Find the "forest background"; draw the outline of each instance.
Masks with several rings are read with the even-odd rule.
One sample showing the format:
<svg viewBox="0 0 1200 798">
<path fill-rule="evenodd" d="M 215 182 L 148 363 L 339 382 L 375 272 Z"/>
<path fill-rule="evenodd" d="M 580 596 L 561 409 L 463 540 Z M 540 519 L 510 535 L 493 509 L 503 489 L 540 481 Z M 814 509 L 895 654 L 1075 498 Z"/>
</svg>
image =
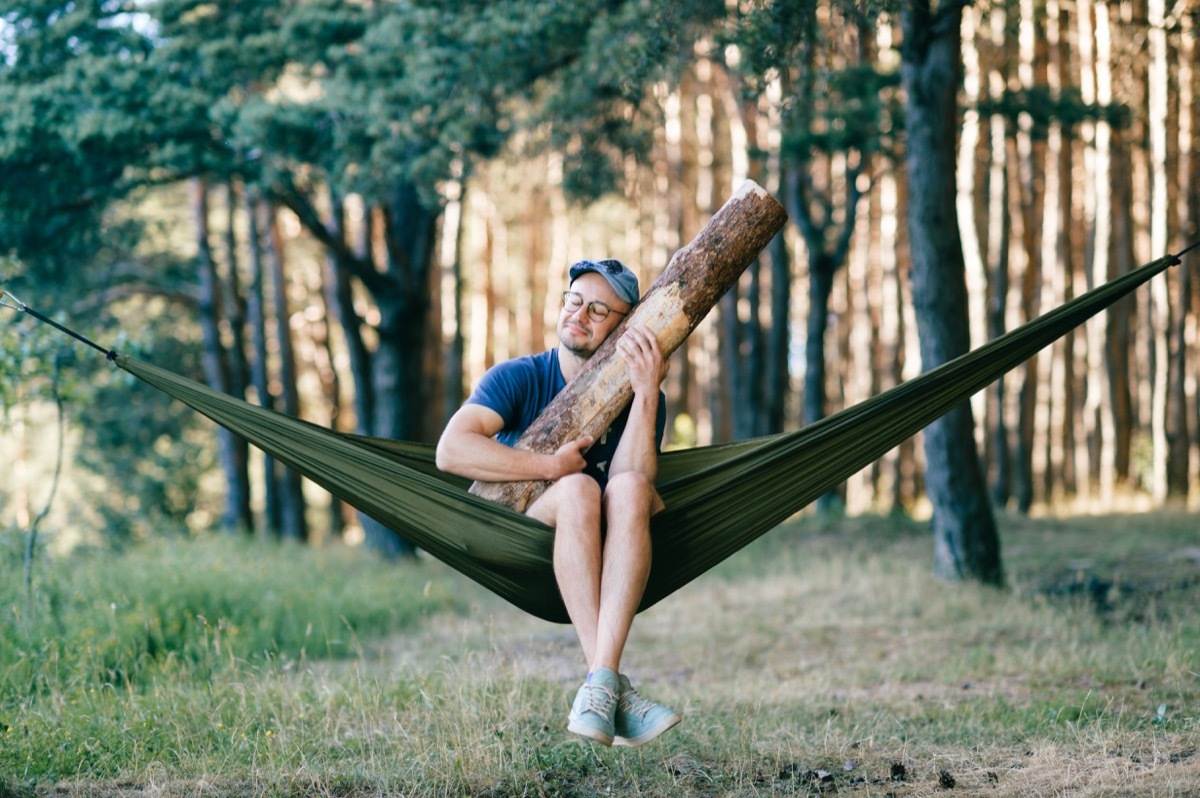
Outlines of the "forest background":
<svg viewBox="0 0 1200 798">
<path fill-rule="evenodd" d="M 885 3 L 409 2 L 26 2 L 0 15 L 0 246 L 4 288 L 117 350 L 152 360 L 251 400 L 346 431 L 429 442 L 491 363 L 550 346 L 567 265 L 581 258 L 620 257 L 649 285 L 745 178 L 753 178 L 786 204 L 791 222 L 673 359 L 668 390 L 668 446 L 704 444 L 794 429 L 914 376 L 922 367 L 907 213 L 912 204 L 907 133 L 916 123 L 901 71 L 916 43 L 897 8 Z M 927 8 L 925 26 L 935 36 L 953 19 L 956 102 L 951 124 L 957 182 L 952 190 L 966 301 L 961 331 L 975 346 L 1102 282 L 1200 238 L 1198 12 L 1186 2 L 1019 2 Z M 48 529 L 59 544 L 122 542 L 166 529 L 236 528 L 305 541 L 361 536 L 383 553 L 403 553 L 405 543 L 249 449 L 51 332 L 12 316 L 1 331 L 5 424 L 0 484 L 5 526 Z M 974 432 L 994 507 L 1090 511 L 1200 502 L 1200 290 L 1192 268 L 1173 269 L 973 399 Z M 926 456 L 918 440 L 897 448 L 822 502 L 849 511 L 925 514 Z"/>
</svg>

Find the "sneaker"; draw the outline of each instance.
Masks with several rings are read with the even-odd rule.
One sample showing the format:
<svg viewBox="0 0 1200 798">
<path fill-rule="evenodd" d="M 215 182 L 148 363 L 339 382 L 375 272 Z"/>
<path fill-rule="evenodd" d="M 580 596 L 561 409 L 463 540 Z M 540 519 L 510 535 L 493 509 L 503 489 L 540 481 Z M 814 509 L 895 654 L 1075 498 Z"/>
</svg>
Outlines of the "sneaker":
<svg viewBox="0 0 1200 798">
<path fill-rule="evenodd" d="M 656 703 L 644 697 L 634 688 L 626 677 L 622 675 L 619 679 L 620 692 L 614 724 L 614 744 L 620 746 L 640 746 L 649 742 L 681 721 L 681 717 L 677 713 L 665 706 Z"/>
<path fill-rule="evenodd" d="M 609 746 L 613 744 L 614 728 L 614 717 L 616 713 L 620 683 L 617 674 L 607 669 L 597 669 L 579 689 L 569 715 L 568 731 L 572 732 Z"/>
</svg>

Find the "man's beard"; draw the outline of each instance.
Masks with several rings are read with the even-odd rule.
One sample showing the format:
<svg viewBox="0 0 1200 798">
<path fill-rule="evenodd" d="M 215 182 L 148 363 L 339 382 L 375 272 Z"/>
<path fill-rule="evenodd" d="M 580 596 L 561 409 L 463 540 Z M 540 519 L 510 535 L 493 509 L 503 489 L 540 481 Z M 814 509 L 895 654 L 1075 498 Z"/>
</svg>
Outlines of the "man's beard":
<svg viewBox="0 0 1200 798">
<path fill-rule="evenodd" d="M 597 350 L 588 348 L 584 346 L 573 346 L 567 343 L 560 338 L 560 346 L 583 360 L 589 359 Z"/>
<path fill-rule="evenodd" d="M 580 344 L 572 344 L 568 342 L 572 336 L 565 334 L 563 328 L 560 323 L 558 332 L 560 347 L 570 352 L 574 355 L 582 360 L 588 360 L 599 348 L 600 344 L 596 344 L 593 348 L 587 348 L 593 342 L 591 336 L 581 337 L 584 343 Z"/>
</svg>

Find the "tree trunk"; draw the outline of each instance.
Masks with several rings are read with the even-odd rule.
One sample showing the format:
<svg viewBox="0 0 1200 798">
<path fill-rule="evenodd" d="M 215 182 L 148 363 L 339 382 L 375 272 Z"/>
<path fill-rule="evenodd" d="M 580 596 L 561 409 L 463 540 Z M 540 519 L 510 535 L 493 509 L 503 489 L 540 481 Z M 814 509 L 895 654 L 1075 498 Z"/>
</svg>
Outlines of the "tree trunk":
<svg viewBox="0 0 1200 798">
<path fill-rule="evenodd" d="M 444 427 L 449 418 L 465 399 L 465 319 L 465 290 L 462 270 L 464 229 L 463 218 L 465 206 L 464 198 L 466 187 L 466 182 L 459 184 L 459 196 L 452 201 L 452 206 L 457 205 L 454 223 L 446 234 L 454 233 L 453 255 L 449 262 L 442 264 L 443 280 L 451 284 L 453 293 L 451 305 L 454 322 L 452 339 L 446 343 L 445 386 L 445 415 L 439 428 Z"/>
<path fill-rule="evenodd" d="M 323 380 L 330 409 L 330 425 L 335 429 L 344 429 L 341 375 L 336 365 L 337 354 L 335 350 L 334 329 L 343 327 L 337 293 L 338 271 L 335 262 L 338 256 L 334 251 L 327 248 L 325 260 L 319 276 L 318 283 L 312 290 L 313 301 L 319 303 L 322 311 L 315 327 L 317 350 L 321 353 Z M 345 241 L 345 213 L 342 200 L 336 191 L 330 189 L 328 197 L 330 214 L 327 224 L 330 236 Z M 329 510 L 329 533 L 331 537 L 341 539 L 344 533 L 350 507 L 339 498 L 331 495 Z"/>
<path fill-rule="evenodd" d="M 247 312 L 253 355 L 251 363 L 251 379 L 260 406 L 269 409 L 275 409 L 275 403 L 269 388 L 268 349 L 266 324 L 265 271 L 263 260 L 263 242 L 260 234 L 259 219 L 261 199 L 254 188 L 247 190 L 245 204 L 247 219 L 251 273 Z M 275 458 L 264 452 L 262 463 L 264 486 L 264 531 L 269 536 L 278 536 L 282 527 L 278 476 Z"/>
<path fill-rule="evenodd" d="M 283 248 L 280 240 L 274 204 L 268 202 L 261 205 L 263 215 L 260 224 L 265 247 L 266 262 L 271 278 L 275 315 L 277 348 L 280 365 L 279 381 L 281 386 L 282 410 L 287 415 L 299 417 L 301 412 L 297 387 L 297 374 L 291 332 Z M 307 541 L 308 533 L 301 476 L 291 469 L 284 469 L 280 483 L 281 536 L 286 540 Z"/>
<path fill-rule="evenodd" d="M 230 385 L 228 364 L 220 337 L 219 327 L 223 315 L 220 282 L 210 243 L 209 212 L 209 192 L 207 184 L 202 179 L 192 179 L 191 184 L 191 202 L 196 234 L 198 275 L 200 284 L 200 322 L 203 352 L 202 361 L 206 381 L 215 390 L 228 393 Z M 216 432 L 218 444 L 218 457 L 226 484 L 226 499 L 221 524 L 228 531 L 238 530 L 242 522 L 240 486 L 236 436 L 224 428 L 218 428 Z"/>
<path fill-rule="evenodd" d="M 618 416 L 632 397 L 627 367 L 616 351 L 617 342 L 627 326 L 643 326 L 657 336 L 664 356 L 669 356 L 685 339 L 785 223 L 787 217 L 780 205 L 752 181 L 747 181 L 688 246 L 675 253 L 663 274 L 589 361 L 521 437 L 516 445 L 523 449 L 549 453 L 557 450 L 565 442 L 586 434 L 598 438 Z M 547 482 L 474 483 L 472 492 L 523 512 L 545 489 Z"/>
<path fill-rule="evenodd" d="M 380 320 L 377 328 L 379 342 L 373 357 L 371 373 L 374 407 L 371 434 L 380 437 L 403 440 L 425 440 L 430 432 L 422 428 L 423 408 L 427 398 L 424 362 L 429 305 L 429 289 L 434 263 L 434 248 L 438 213 L 424 207 L 414 186 L 402 184 L 396 187 L 385 213 L 385 237 L 387 252 L 387 270 L 372 292 L 379 310 Z M 364 529 L 368 546 L 387 557 L 412 556 L 416 549 L 396 533 L 371 519 L 363 517 Z"/>
<path fill-rule="evenodd" d="M 232 182 L 226 184 L 226 227 L 224 233 L 225 258 L 227 266 L 222 288 L 231 337 L 228 353 L 229 394 L 245 400 L 248 381 L 245 334 L 246 326 L 246 303 L 241 284 L 235 222 L 238 209 L 238 200 L 235 187 Z M 230 497 L 230 512 L 237 512 L 237 526 L 251 534 L 254 526 L 248 465 L 249 461 L 249 443 L 239 436 L 234 436 L 234 452 L 236 471 L 236 493 Z"/>
<path fill-rule="evenodd" d="M 902 82 L 904 87 L 907 137 L 908 227 L 913 262 L 912 287 L 923 369 L 929 370 L 969 351 L 965 265 L 957 223 L 955 165 L 961 8 L 956 5 L 943 6 L 935 15 L 926 0 L 910 0 L 903 8 Z M 945 579 L 973 578 L 990 584 L 1003 584 L 999 541 L 975 442 L 970 404 L 965 402 L 925 430 L 926 486 L 933 508 L 936 574 Z"/>
<path fill-rule="evenodd" d="M 790 388 L 790 377 L 788 364 L 790 329 L 789 318 L 791 282 L 791 265 L 786 241 L 783 235 L 776 235 L 768 245 L 771 278 L 770 295 L 770 312 L 771 328 L 767 331 L 765 361 L 766 365 L 764 402 L 766 419 L 765 434 L 773 434 L 783 432 L 786 418 L 786 405 Z"/>
</svg>

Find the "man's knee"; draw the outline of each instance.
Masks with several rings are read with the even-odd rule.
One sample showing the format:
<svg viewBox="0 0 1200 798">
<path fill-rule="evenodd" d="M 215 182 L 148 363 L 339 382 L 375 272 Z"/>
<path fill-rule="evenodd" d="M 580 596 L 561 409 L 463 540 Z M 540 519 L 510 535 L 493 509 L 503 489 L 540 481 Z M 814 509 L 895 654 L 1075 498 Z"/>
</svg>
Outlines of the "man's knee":
<svg viewBox="0 0 1200 798">
<path fill-rule="evenodd" d="M 602 491 L 596 480 L 589 476 L 581 473 L 567 475 L 555 482 L 549 490 L 557 490 L 559 500 L 585 506 L 593 505 L 598 507 Z"/>
<path fill-rule="evenodd" d="M 556 528 L 567 513 L 576 517 L 581 515 L 599 517 L 601 504 L 601 490 L 597 482 L 589 476 L 580 473 L 566 476 L 556 481 L 527 509 L 526 514 Z"/>
<path fill-rule="evenodd" d="M 644 474 L 634 471 L 629 471 L 612 476 L 609 480 L 604 492 L 605 506 L 608 513 L 624 508 L 630 509 L 648 507 L 652 514 L 661 509 L 662 504 L 654 485 Z"/>
<path fill-rule="evenodd" d="M 627 471 L 614 475 L 609 478 L 605 491 L 605 495 L 631 496 L 641 494 L 646 494 L 654 487 L 649 479 L 639 471 Z"/>
</svg>

